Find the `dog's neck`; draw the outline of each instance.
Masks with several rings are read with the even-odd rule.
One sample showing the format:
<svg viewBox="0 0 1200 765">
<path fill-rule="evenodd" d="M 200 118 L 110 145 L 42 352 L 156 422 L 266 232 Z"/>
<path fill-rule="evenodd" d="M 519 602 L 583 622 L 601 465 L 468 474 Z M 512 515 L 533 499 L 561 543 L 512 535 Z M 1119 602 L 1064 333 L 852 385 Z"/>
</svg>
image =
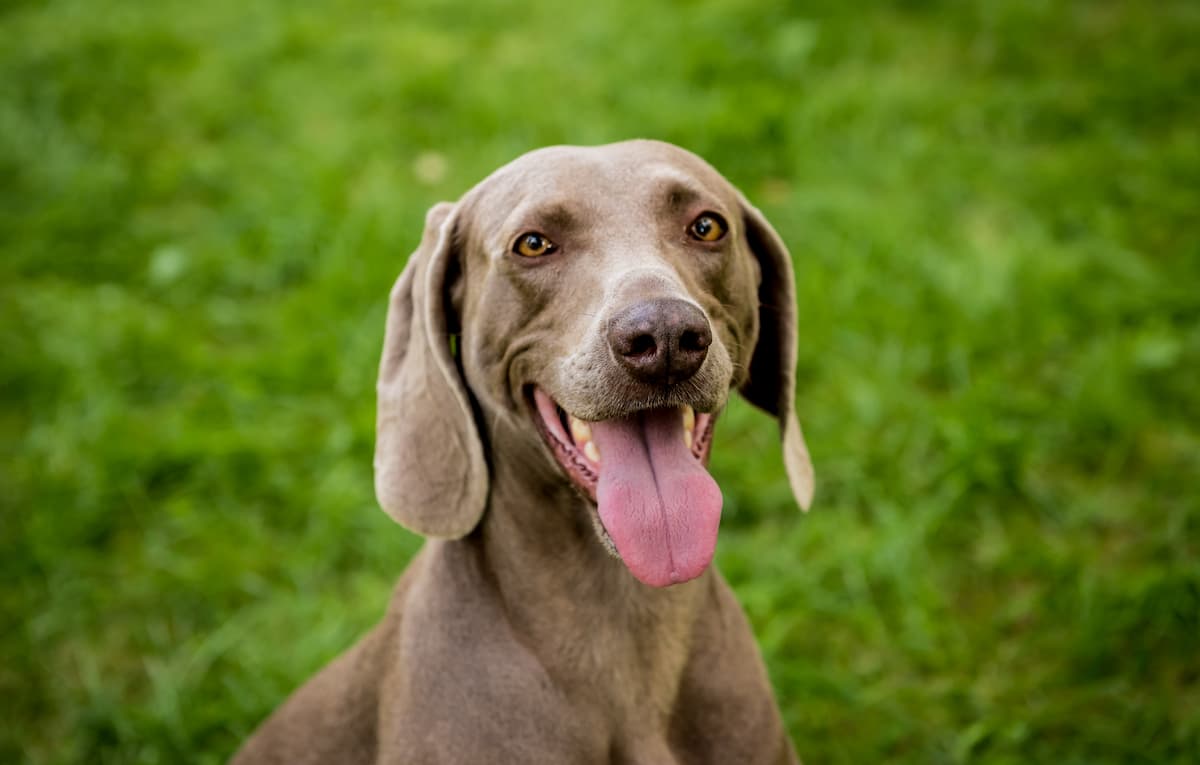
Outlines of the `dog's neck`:
<svg viewBox="0 0 1200 765">
<path fill-rule="evenodd" d="M 493 449 L 490 502 L 479 528 L 463 542 L 473 545 L 498 590 L 513 628 L 553 674 L 581 675 L 603 684 L 618 676 L 633 704 L 651 702 L 666 689 L 676 689 L 688 655 L 695 621 L 715 589 L 711 570 L 691 582 L 667 588 L 653 588 L 636 580 L 621 561 L 604 548 L 594 525 L 596 512 L 542 456 L 513 449 Z M 658 699 L 669 708 L 671 698 Z"/>
</svg>

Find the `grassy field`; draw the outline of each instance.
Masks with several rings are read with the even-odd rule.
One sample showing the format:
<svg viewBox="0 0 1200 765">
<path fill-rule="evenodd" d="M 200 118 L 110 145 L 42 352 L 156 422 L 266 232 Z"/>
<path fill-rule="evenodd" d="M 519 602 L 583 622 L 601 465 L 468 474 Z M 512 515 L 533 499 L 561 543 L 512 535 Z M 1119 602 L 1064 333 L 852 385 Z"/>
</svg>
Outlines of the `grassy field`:
<svg viewBox="0 0 1200 765">
<path fill-rule="evenodd" d="M 790 504 L 771 421 L 739 402 L 722 422 L 713 462 L 728 499 L 717 560 L 754 621 L 790 731 L 807 763 L 1197 763 L 1200 755 L 1200 4 L 1185 2 L 644 3 L 458 3 L 12 1 L 0 7 L 0 763 L 218 763 L 296 685 L 379 618 L 393 581 L 420 543 L 377 509 L 372 490 L 374 386 L 387 291 L 417 240 L 427 207 L 460 194 L 494 167 L 535 146 L 648 136 L 673 141 L 705 155 L 766 211 L 795 254 L 802 325 L 798 403 L 820 480 L 815 510 L 804 517 Z"/>
</svg>

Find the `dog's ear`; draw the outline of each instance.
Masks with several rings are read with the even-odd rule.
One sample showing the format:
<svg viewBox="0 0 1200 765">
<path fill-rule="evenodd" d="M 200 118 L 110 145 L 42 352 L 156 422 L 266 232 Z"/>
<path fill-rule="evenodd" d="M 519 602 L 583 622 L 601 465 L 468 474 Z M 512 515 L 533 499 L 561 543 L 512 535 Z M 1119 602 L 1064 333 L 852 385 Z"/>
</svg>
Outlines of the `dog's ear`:
<svg viewBox="0 0 1200 765">
<path fill-rule="evenodd" d="M 456 211 L 453 204 L 442 203 L 429 210 L 423 237 L 391 291 L 383 351 L 377 387 L 377 427 L 374 463 L 376 495 L 382 507 L 396 522 L 421 535 L 454 539 L 471 532 L 483 513 L 488 491 L 488 469 L 466 388 L 452 352 L 453 309 L 450 303 L 450 281 L 461 268 L 455 252 Z"/>
<path fill-rule="evenodd" d="M 741 390 L 744 397 L 756 406 L 777 417 L 781 432 L 785 468 L 794 496 L 803 510 L 809 509 L 814 491 L 814 476 L 811 461 L 795 411 L 795 370 L 797 358 L 796 321 L 796 301 L 792 262 L 788 250 L 774 229 L 757 209 L 742 197 L 741 204 L 748 243 L 760 266 L 761 280 L 758 289 L 759 311 L 759 336 L 751 359 L 748 378 Z"/>
</svg>

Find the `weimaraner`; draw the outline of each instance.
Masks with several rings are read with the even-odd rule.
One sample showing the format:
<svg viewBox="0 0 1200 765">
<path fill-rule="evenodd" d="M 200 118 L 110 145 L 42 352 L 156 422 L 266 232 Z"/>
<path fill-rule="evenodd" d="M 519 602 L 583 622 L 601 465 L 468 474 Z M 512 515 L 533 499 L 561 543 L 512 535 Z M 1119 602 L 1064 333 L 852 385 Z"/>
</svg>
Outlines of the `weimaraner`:
<svg viewBox="0 0 1200 765">
<path fill-rule="evenodd" d="M 799 504 L 807 509 L 813 490 L 812 468 L 794 411 L 795 301 L 790 254 L 765 218 L 703 159 L 669 144 L 639 140 L 597 147 L 550 147 L 526 154 L 492 174 L 459 200 L 430 209 L 422 241 L 392 289 L 379 379 L 375 481 L 380 505 L 398 522 L 430 539 L 401 578 L 383 622 L 309 681 L 266 721 L 234 758 L 234 763 L 488 763 L 797 763 L 747 620 L 725 581 L 712 567 L 722 496 L 706 469 L 716 421 L 732 388 L 779 419 L 786 470 Z"/>
</svg>

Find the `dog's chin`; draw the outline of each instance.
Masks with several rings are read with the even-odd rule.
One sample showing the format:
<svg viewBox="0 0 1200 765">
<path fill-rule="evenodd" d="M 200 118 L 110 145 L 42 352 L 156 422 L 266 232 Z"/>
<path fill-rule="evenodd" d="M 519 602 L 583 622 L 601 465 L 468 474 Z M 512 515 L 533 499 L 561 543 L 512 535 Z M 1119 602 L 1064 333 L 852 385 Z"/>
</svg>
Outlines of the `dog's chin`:
<svg viewBox="0 0 1200 765">
<path fill-rule="evenodd" d="M 540 386 L 528 387 L 528 399 L 535 426 L 569 482 L 593 507 L 592 520 L 603 547 L 623 561 L 637 579 L 658 587 L 684 582 L 701 574 L 711 561 L 721 503 L 720 492 L 706 471 L 717 413 L 696 412 L 690 405 L 660 407 L 631 405 L 623 414 L 603 421 L 584 421 L 566 410 Z"/>
</svg>

